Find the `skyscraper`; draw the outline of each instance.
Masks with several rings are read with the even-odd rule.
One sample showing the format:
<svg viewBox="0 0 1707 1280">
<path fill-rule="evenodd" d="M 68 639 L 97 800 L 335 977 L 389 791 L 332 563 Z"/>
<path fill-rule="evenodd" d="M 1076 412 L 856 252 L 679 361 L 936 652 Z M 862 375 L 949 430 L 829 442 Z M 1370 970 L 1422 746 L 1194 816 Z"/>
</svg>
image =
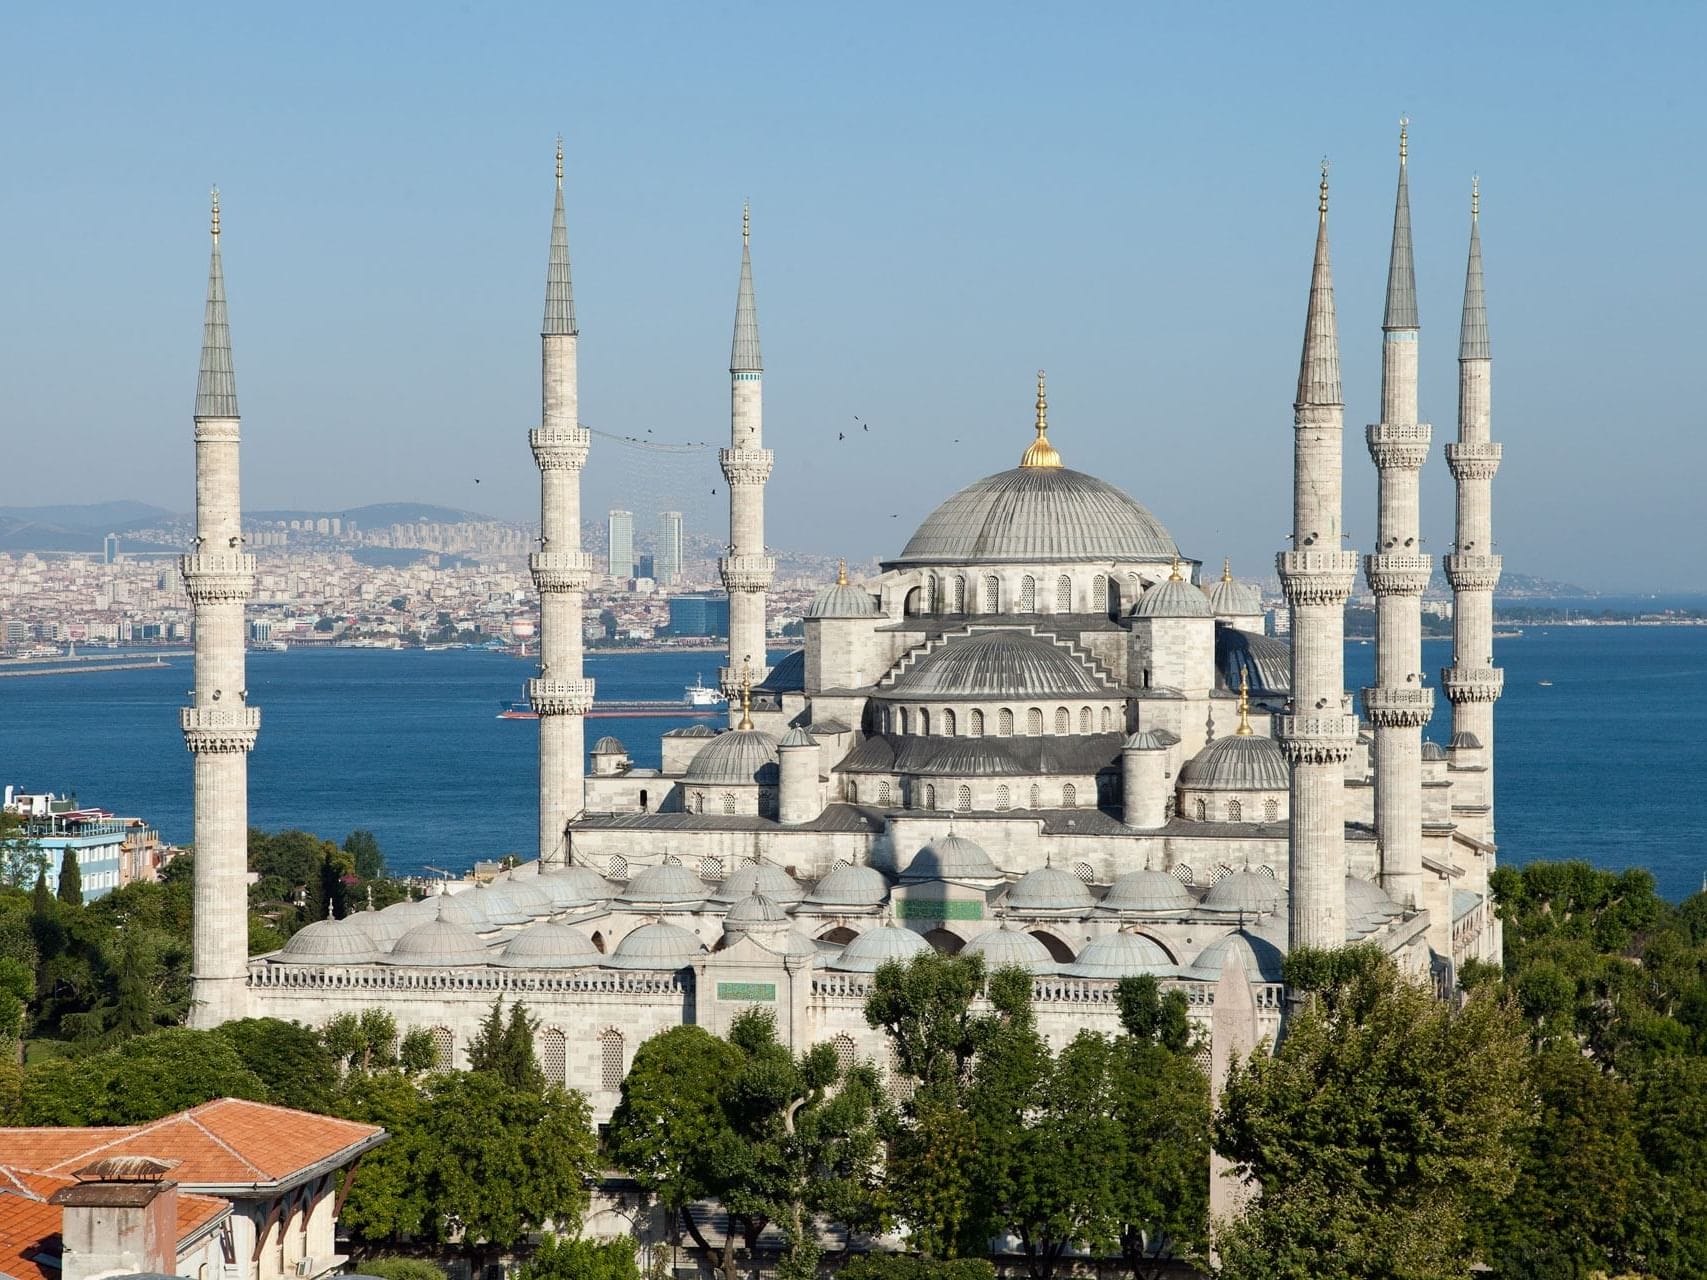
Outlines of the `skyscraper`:
<svg viewBox="0 0 1707 1280">
<path fill-rule="evenodd" d="M 683 514 L 678 511 L 665 511 L 660 513 L 659 538 L 654 558 L 655 577 L 661 587 L 677 585 L 682 575 L 683 563 Z"/>
<path fill-rule="evenodd" d="M 610 510 L 608 517 L 608 555 L 607 572 L 611 578 L 624 580 L 632 578 L 635 573 L 635 565 L 632 512 L 624 510 Z"/>
</svg>

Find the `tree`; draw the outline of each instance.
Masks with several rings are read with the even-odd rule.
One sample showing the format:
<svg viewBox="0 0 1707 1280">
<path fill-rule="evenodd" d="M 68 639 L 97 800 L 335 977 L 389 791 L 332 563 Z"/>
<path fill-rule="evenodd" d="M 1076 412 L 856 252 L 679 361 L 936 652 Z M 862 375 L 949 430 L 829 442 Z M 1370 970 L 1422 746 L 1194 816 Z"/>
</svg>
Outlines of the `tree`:
<svg viewBox="0 0 1707 1280">
<path fill-rule="evenodd" d="M 470 1044 L 468 1051 L 470 1070 L 494 1074 L 511 1088 L 541 1093 L 546 1087 L 545 1077 L 535 1054 L 533 1035 L 537 1024 L 531 1020 L 520 1002 L 513 1004 L 508 1022 L 504 1020 L 501 997 L 495 1001 L 480 1032 Z"/>
<path fill-rule="evenodd" d="M 320 1030 L 320 1040 L 343 1070 L 358 1073 L 388 1069 L 397 1065 L 398 1034 L 395 1020 L 390 1013 L 378 1008 L 369 1008 L 358 1013 L 346 1012 L 335 1016 Z"/>
<path fill-rule="evenodd" d="M 57 896 L 60 901 L 73 906 L 81 906 L 83 902 L 80 866 L 75 848 L 67 847 L 62 854 L 57 890 Z"/>
<path fill-rule="evenodd" d="M 46 856 L 37 843 L 27 836 L 23 819 L 18 814 L 0 810 L 0 885 L 20 888 L 33 883 L 42 875 L 46 864 Z"/>
<path fill-rule="evenodd" d="M 1215 1147 L 1263 1191 L 1245 1218 L 1224 1228 L 1218 1242 L 1226 1280 L 1273 1276 L 1336 1280 L 1380 1276 L 1419 1280 L 1463 1276 L 1473 1258 L 1470 1220 L 1479 1204 L 1508 1194 L 1518 1169 L 1512 1139 L 1528 1103 L 1526 1040 L 1514 1010 L 1497 999 L 1475 995 L 1459 1007 L 1438 1000 L 1377 949 L 1366 945 L 1328 954 L 1300 951 L 1289 957 L 1287 978 L 1305 1000 L 1272 1058 L 1262 1049 L 1230 1072 L 1215 1127 Z"/>
<path fill-rule="evenodd" d="M 325 1113 L 334 1107 L 339 1083 L 337 1063 L 318 1035 L 302 1025 L 273 1018 L 248 1018 L 222 1024 L 213 1032 L 235 1050 L 244 1065 L 264 1084 L 269 1102 L 302 1110 Z"/>
<path fill-rule="evenodd" d="M 415 1027 L 403 1035 L 399 1048 L 398 1061 L 400 1069 L 408 1075 L 418 1075 L 432 1068 L 437 1058 L 437 1048 L 431 1032 L 425 1028 Z"/>
<path fill-rule="evenodd" d="M 382 878 L 386 873 L 384 858 L 377 840 L 372 832 L 364 829 L 356 829 L 349 834 L 343 844 L 343 851 L 350 856 L 355 874 L 363 880 Z"/>
<path fill-rule="evenodd" d="M 605 1241 L 567 1238 L 549 1233 L 544 1237 L 531 1257 L 515 1270 L 515 1280 L 641 1280 L 636 1258 L 635 1240 L 628 1236 Z"/>
<path fill-rule="evenodd" d="M 143 1123 L 224 1096 L 264 1101 L 268 1094 L 261 1080 L 246 1068 L 234 1049 L 214 1032 L 178 1028 L 161 1030 L 126 1041 L 117 1048 L 76 1059 L 56 1058 L 26 1071 L 20 1104 L 22 1123 L 36 1125 L 99 1125 Z"/>
</svg>

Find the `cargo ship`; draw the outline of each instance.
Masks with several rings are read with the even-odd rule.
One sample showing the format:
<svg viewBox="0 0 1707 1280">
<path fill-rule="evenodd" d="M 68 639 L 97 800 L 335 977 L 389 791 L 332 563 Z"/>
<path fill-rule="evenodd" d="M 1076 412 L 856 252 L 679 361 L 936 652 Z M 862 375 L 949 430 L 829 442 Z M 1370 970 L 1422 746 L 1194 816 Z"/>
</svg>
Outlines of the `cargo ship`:
<svg viewBox="0 0 1707 1280">
<path fill-rule="evenodd" d="M 686 686 L 680 699 L 597 701 L 587 714 L 589 718 L 631 718 L 654 717 L 689 718 L 712 718 L 724 713 L 727 707 L 726 699 L 719 690 L 704 686 L 701 678 L 697 677 L 694 685 Z M 502 702 L 498 719 L 538 719 L 538 714 L 526 700 Z"/>
</svg>

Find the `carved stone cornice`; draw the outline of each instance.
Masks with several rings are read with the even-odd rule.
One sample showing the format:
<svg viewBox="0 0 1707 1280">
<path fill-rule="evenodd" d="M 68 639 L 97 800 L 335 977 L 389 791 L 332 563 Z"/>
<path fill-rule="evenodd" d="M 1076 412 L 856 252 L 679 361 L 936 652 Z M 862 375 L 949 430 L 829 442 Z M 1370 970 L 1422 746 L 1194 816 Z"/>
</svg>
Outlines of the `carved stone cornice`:
<svg viewBox="0 0 1707 1280">
<path fill-rule="evenodd" d="M 220 754 L 252 751 L 260 726 L 260 709 L 243 703 L 235 707 L 188 707 L 180 709 L 180 723 L 188 750 L 196 754 Z"/>
</svg>

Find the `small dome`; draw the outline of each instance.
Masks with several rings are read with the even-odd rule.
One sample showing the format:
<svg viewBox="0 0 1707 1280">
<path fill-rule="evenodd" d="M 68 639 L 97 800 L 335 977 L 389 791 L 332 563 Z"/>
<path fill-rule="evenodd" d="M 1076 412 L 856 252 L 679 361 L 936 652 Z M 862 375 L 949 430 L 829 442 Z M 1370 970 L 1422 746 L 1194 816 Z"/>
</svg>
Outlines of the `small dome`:
<svg viewBox="0 0 1707 1280">
<path fill-rule="evenodd" d="M 606 735 L 598 739 L 592 747 L 591 754 L 596 755 L 627 755 L 627 750 L 622 742 L 613 736 Z"/>
<path fill-rule="evenodd" d="M 901 881 L 906 884 L 940 880 L 996 880 L 1002 878 L 1002 874 L 981 846 L 970 840 L 951 833 L 924 846 L 915 854 L 902 874 Z"/>
<path fill-rule="evenodd" d="M 808 747 L 817 747 L 818 743 L 805 728 L 797 726 L 788 731 L 779 743 L 779 748 Z"/>
<path fill-rule="evenodd" d="M 726 933 L 767 933 L 787 930 L 790 926 L 789 916 L 777 902 L 761 894 L 753 894 L 736 902 L 725 914 L 723 924 Z"/>
<path fill-rule="evenodd" d="M 600 964 L 603 958 L 586 935 L 566 925 L 542 922 L 534 924 L 516 934 L 492 962 L 507 967 L 558 969 Z"/>
<path fill-rule="evenodd" d="M 770 864 L 758 864 L 738 868 L 722 881 L 710 895 L 715 902 L 732 903 L 758 893 L 778 904 L 792 905 L 801 901 L 804 896 L 803 888 L 780 868 Z"/>
<path fill-rule="evenodd" d="M 1171 873 L 1159 870 L 1139 870 L 1122 874 L 1114 880 L 1099 904 L 1103 909 L 1113 911 L 1154 912 L 1177 911 L 1191 908 L 1195 903 L 1184 885 Z"/>
<path fill-rule="evenodd" d="M 476 889 L 455 894 L 443 893 L 436 896 L 437 905 L 436 918 L 467 926 L 477 933 L 494 932 L 500 925 L 486 913 L 485 905 L 481 900 L 486 891 Z M 507 923 L 518 923 L 524 916 L 517 912 Z"/>
<path fill-rule="evenodd" d="M 383 963 L 405 966 L 428 967 L 486 965 L 491 954 L 470 926 L 447 917 L 442 906 L 439 916 L 417 925 L 397 940 L 391 951 L 382 958 Z"/>
<path fill-rule="evenodd" d="M 1454 750 L 1478 750 L 1482 748 L 1482 742 L 1472 731 L 1460 731 L 1453 734 L 1449 742 L 1449 747 Z"/>
<path fill-rule="evenodd" d="M 398 910 L 402 908 L 418 906 L 413 903 L 399 903 L 378 911 L 365 911 L 354 913 L 346 919 L 361 929 L 382 950 L 386 950 L 405 932 L 426 917 L 418 910 Z"/>
<path fill-rule="evenodd" d="M 634 876 L 619 897 L 625 904 L 698 904 L 708 897 L 706 884 L 681 865 L 667 863 L 645 867 Z"/>
<path fill-rule="evenodd" d="M 951 639 L 901 669 L 880 687 L 883 692 L 910 698 L 943 698 L 961 700 L 1001 697 L 1087 696 L 1108 697 L 1112 693 L 1090 664 L 1059 645 L 1028 630 L 1008 627 L 982 630 Z"/>
<path fill-rule="evenodd" d="M 1211 585 L 1206 594 L 1213 613 L 1219 617 L 1247 616 L 1263 613 L 1260 593 L 1255 586 L 1232 579 L 1228 570 L 1224 569 L 1222 578 Z"/>
<path fill-rule="evenodd" d="M 1345 909 L 1348 925 L 1348 935 L 1362 936 L 1375 931 L 1388 921 L 1402 915 L 1402 909 L 1376 884 L 1348 875 L 1345 880 Z"/>
<path fill-rule="evenodd" d="M 1149 937 L 1128 932 L 1120 932 L 1097 937 L 1087 944 L 1074 961 L 1062 968 L 1061 972 L 1069 976 L 1110 979 L 1147 974 L 1170 976 L 1176 971 L 1173 963 L 1164 949 Z"/>
<path fill-rule="evenodd" d="M 1423 743 L 1421 750 L 1421 758 L 1425 761 L 1443 761 L 1447 758 L 1446 753 L 1439 743 L 1430 740 Z"/>
<path fill-rule="evenodd" d="M 293 935 L 275 959 L 282 962 L 312 964 L 361 964 L 376 961 L 381 953 L 375 940 L 352 917 L 340 920 L 332 919 L 313 922 Z"/>
<path fill-rule="evenodd" d="M 1245 974 L 1250 981 L 1279 982 L 1283 980 L 1282 973 L 1284 953 L 1274 941 L 1248 930 L 1241 929 L 1222 938 L 1203 950 L 1190 968 L 1190 976 L 1206 980 L 1217 980 L 1232 956 L 1237 954 L 1242 961 Z"/>
<path fill-rule="evenodd" d="M 684 782 L 717 785 L 776 785 L 778 780 L 778 741 L 769 734 L 754 729 L 736 729 L 716 736 L 696 754 L 684 773 Z"/>
<path fill-rule="evenodd" d="M 716 731 L 704 724 L 694 724 L 665 732 L 662 736 L 670 738 L 710 738 L 716 736 Z"/>
<path fill-rule="evenodd" d="M 1215 739 L 1183 765 L 1178 781 L 1181 787 L 1198 790 L 1285 791 L 1290 787 L 1290 771 L 1279 744 L 1274 738 L 1256 734 L 1233 734 Z"/>
<path fill-rule="evenodd" d="M 1203 902 L 1206 908 L 1222 911 L 1240 911 L 1252 914 L 1277 910 L 1281 897 L 1280 886 L 1274 878 L 1260 872 L 1239 869 L 1227 875 L 1211 887 Z"/>
<path fill-rule="evenodd" d="M 672 924 L 656 922 L 641 926 L 624 936 L 613 952 L 604 962 L 609 967 L 628 969 L 677 970 L 691 964 L 695 957 L 707 950 L 690 931 Z"/>
<path fill-rule="evenodd" d="M 1179 740 L 1173 734 L 1154 729 L 1136 731 L 1123 742 L 1123 750 L 1164 750 Z"/>
<path fill-rule="evenodd" d="M 1182 578 L 1171 577 L 1154 585 L 1144 592 L 1131 611 L 1131 616 L 1139 618 L 1212 618 L 1214 613 L 1208 599 L 1199 588 Z"/>
<path fill-rule="evenodd" d="M 618 887 L 588 865 L 577 864 L 547 870 L 542 875 L 543 886 L 558 906 L 579 906 L 589 902 L 608 902 L 619 893 Z"/>
<path fill-rule="evenodd" d="M 836 582 L 818 591 L 804 612 L 804 617 L 812 619 L 835 618 L 855 618 L 877 616 L 880 611 L 877 600 L 870 592 L 848 583 L 844 568 Z"/>
<path fill-rule="evenodd" d="M 888 899 L 889 883 L 882 873 L 872 866 L 839 864 L 823 877 L 805 898 L 806 903 L 824 907 L 868 908 L 880 905 Z"/>
<path fill-rule="evenodd" d="M 1013 910 L 1027 912 L 1031 911 L 1082 910 L 1091 906 L 1095 899 L 1086 884 L 1071 872 L 1047 866 L 1026 873 L 1007 892 L 1007 906 Z"/>
<path fill-rule="evenodd" d="M 979 935 L 966 944 L 962 954 L 974 954 L 982 956 L 989 971 L 1016 965 L 1033 973 L 1055 972 L 1056 963 L 1044 944 L 1028 933 L 1016 929 L 996 928 Z"/>
<path fill-rule="evenodd" d="M 866 931 L 849 943 L 829 966 L 839 970 L 861 972 L 874 972 L 885 963 L 892 961 L 904 961 L 931 948 L 918 933 L 897 926 L 887 925 Z"/>
</svg>

